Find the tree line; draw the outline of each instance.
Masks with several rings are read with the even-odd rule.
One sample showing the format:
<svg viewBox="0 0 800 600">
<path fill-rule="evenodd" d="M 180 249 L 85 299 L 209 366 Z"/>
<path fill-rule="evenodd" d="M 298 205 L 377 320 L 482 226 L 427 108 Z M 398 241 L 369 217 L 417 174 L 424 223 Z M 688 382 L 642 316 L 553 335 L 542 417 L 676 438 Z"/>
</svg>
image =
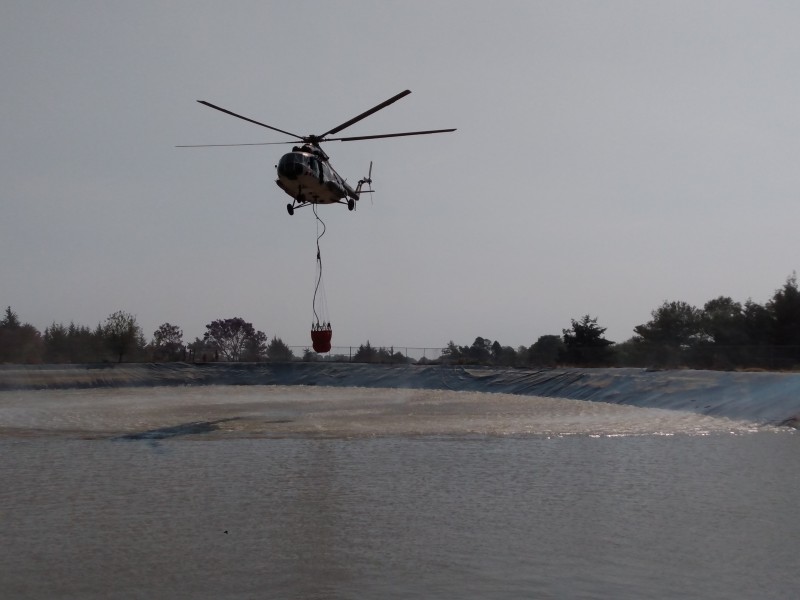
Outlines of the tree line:
<svg viewBox="0 0 800 600">
<path fill-rule="evenodd" d="M 589 314 L 571 320 L 571 326 L 558 334 L 541 335 L 534 344 L 515 348 L 478 336 L 470 346 L 460 346 L 450 341 L 437 359 L 420 361 L 517 367 L 566 366 L 597 366 L 724 369 L 760 368 L 769 369 L 792 369 L 800 367 L 800 294 L 796 274 L 792 274 L 763 306 L 749 299 L 743 303 L 721 296 L 708 301 L 700 308 L 683 301 L 667 301 L 652 311 L 650 320 L 633 328 L 634 335 L 624 342 L 616 343 L 605 338 L 605 329 Z M 134 315 L 123 311 L 114 312 L 94 328 L 53 323 L 42 332 L 22 321 L 9 306 L 0 323 L 0 363 L 69 363 L 179 361 L 199 362 L 214 361 L 241 362 L 319 360 L 318 356 L 308 347 L 299 358 L 278 336 L 271 339 L 240 317 L 215 320 L 208 324 L 203 337 L 186 344 L 181 327 L 168 323 L 161 324 L 148 342 Z M 328 356 L 327 360 L 343 360 L 372 363 L 397 363 L 414 361 L 393 349 L 373 347 L 368 340 L 351 356 Z"/>
<path fill-rule="evenodd" d="M 748 299 L 743 304 L 723 295 L 708 301 L 700 308 L 683 301 L 667 301 L 652 311 L 650 320 L 633 328 L 634 335 L 624 342 L 616 343 L 605 338 L 606 329 L 598 324 L 598 319 L 587 314 L 577 320 L 572 319 L 570 328 L 562 330 L 562 335 L 544 335 L 529 347 L 511 348 L 478 336 L 471 346 L 458 346 L 451 341 L 445 351 L 447 360 L 463 363 L 515 366 L 598 366 L 717 369 L 800 369 L 800 294 L 796 274 L 792 274 L 764 305 Z"/>
<path fill-rule="evenodd" d="M 149 342 L 134 315 L 123 311 L 114 312 L 94 328 L 81 325 L 56 323 L 46 327 L 43 333 L 30 324 L 21 322 L 17 314 L 8 306 L 0 323 L 0 363 L 38 364 L 43 363 L 157 362 L 178 361 L 240 361 L 257 362 L 267 360 L 293 360 L 292 350 L 276 336 L 269 340 L 264 332 L 255 329 L 253 325 L 240 317 L 216 320 L 206 325 L 206 331 L 202 338 L 197 338 L 191 343 L 184 343 L 182 328 L 166 322 L 157 328 Z"/>
</svg>

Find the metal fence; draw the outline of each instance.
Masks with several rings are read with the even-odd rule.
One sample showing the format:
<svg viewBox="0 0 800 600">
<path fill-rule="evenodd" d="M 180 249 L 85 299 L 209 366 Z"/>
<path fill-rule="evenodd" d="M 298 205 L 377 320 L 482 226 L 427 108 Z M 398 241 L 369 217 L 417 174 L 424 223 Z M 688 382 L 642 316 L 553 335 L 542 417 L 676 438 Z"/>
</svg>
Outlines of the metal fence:
<svg viewBox="0 0 800 600">
<path fill-rule="evenodd" d="M 417 347 L 395 346 L 372 346 L 372 351 L 384 356 L 393 356 L 399 353 L 409 360 L 415 362 L 437 361 L 441 358 L 445 348 L 439 347 Z M 352 362 L 361 346 L 333 346 L 329 352 L 325 354 L 314 353 L 310 345 L 306 346 L 289 346 L 296 359 L 302 359 L 309 351 L 313 356 L 313 360 L 318 361 L 341 362 Z"/>
</svg>

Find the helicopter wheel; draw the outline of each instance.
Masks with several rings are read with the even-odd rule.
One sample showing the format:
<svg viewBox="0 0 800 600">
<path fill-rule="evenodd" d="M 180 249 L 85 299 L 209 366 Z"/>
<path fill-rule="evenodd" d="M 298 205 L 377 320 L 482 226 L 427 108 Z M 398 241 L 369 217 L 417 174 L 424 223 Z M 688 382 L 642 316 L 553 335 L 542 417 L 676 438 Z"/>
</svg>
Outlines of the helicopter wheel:
<svg viewBox="0 0 800 600">
<path fill-rule="evenodd" d="M 290 216 L 294 214 L 294 208 L 292 204 L 287 204 L 287 209 L 288 213 Z"/>
<path fill-rule="evenodd" d="M 348 210 L 353 211 L 355 208 L 355 201 L 352 199 L 348 199 L 347 204 Z"/>
</svg>

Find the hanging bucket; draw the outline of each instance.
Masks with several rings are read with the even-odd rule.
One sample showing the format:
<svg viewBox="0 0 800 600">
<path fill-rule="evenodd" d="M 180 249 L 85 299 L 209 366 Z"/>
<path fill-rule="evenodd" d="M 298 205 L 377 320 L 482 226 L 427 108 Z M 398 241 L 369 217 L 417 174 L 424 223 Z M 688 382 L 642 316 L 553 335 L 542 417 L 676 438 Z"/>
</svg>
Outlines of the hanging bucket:
<svg viewBox="0 0 800 600">
<path fill-rule="evenodd" d="M 328 353 L 331 349 L 332 330 L 329 326 L 322 328 L 313 328 L 311 332 L 312 345 L 315 352 L 320 353 Z"/>
</svg>

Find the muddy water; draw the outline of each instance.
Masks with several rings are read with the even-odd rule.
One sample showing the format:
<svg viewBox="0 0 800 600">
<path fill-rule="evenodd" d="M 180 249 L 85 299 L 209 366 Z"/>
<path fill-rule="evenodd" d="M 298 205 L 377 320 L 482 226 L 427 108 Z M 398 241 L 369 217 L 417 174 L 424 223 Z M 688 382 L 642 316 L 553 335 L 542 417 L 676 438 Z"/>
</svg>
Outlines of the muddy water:
<svg viewBox="0 0 800 600">
<path fill-rule="evenodd" d="M 794 598 L 798 586 L 797 541 L 800 537 L 800 480 L 795 467 L 800 445 L 796 432 L 686 413 L 554 399 L 435 391 L 296 387 L 219 387 L 0 393 L 0 588 L 3 596 L 18 598 L 521 598 Z"/>
</svg>

